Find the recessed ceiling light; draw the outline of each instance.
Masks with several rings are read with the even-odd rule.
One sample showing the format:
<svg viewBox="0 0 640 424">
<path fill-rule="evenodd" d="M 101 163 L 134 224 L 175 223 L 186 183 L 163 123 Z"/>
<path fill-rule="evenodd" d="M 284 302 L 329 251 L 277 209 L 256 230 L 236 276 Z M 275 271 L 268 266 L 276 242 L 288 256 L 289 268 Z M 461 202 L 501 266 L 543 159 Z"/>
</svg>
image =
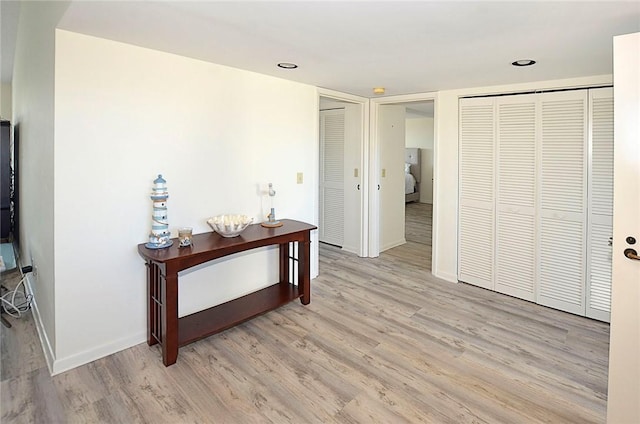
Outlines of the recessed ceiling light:
<svg viewBox="0 0 640 424">
<path fill-rule="evenodd" d="M 284 69 L 294 69 L 298 68 L 298 65 L 293 63 L 281 62 L 282 63 L 278 63 L 277 66 Z"/>
<path fill-rule="evenodd" d="M 512 63 L 513 66 L 522 67 L 534 65 L 536 62 L 535 60 L 527 59 L 520 59 L 522 60 L 517 60 L 513 62 Z"/>
</svg>

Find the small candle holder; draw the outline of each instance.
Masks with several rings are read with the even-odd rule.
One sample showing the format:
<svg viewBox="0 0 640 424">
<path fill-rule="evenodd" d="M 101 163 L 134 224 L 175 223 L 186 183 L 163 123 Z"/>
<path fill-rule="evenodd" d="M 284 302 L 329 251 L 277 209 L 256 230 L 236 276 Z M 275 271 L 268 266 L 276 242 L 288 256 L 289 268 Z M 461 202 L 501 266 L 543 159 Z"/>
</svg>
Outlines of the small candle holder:
<svg viewBox="0 0 640 424">
<path fill-rule="evenodd" d="M 190 227 L 183 227 L 178 230 L 179 246 L 180 247 L 191 247 L 193 244 L 192 237 L 193 239 L 192 228 Z"/>
</svg>

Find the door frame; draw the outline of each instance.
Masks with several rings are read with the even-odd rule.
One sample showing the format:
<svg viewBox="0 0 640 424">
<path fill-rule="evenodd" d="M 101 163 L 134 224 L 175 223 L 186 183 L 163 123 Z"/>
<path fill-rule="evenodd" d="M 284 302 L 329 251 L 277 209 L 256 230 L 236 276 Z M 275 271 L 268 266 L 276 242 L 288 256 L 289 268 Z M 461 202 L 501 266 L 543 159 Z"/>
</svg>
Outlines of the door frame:
<svg viewBox="0 0 640 424">
<path fill-rule="evenodd" d="M 360 159 L 361 179 L 360 200 L 359 198 L 360 212 L 358 257 L 368 257 L 369 218 L 368 180 L 369 170 L 369 130 L 370 102 L 368 98 L 358 96 L 350 94 L 322 88 L 317 88 L 318 112 L 317 118 L 318 126 L 318 147 L 320 144 L 319 126 L 320 118 L 320 97 L 360 105 L 360 114 L 361 136 L 360 145 L 361 155 Z M 316 204 L 319 205 L 320 190 L 317 190 L 317 195 Z M 318 163 L 317 170 L 320 171 L 320 158 L 318 154 Z M 315 212 L 319 215 L 319 210 Z"/>
<path fill-rule="evenodd" d="M 368 174 L 369 182 L 368 186 L 369 214 L 368 257 L 378 257 L 380 253 L 380 203 L 379 188 L 381 175 L 379 162 L 380 150 L 378 129 L 380 108 L 383 105 L 434 101 L 434 133 L 433 174 L 437 176 L 438 150 L 438 104 L 436 92 L 389 96 L 381 98 L 371 99 L 370 137 Z M 432 264 L 436 263 L 436 259 L 438 240 L 437 224 L 438 220 L 437 204 L 438 190 L 438 181 L 435 177 L 433 181 L 432 244 Z"/>
</svg>

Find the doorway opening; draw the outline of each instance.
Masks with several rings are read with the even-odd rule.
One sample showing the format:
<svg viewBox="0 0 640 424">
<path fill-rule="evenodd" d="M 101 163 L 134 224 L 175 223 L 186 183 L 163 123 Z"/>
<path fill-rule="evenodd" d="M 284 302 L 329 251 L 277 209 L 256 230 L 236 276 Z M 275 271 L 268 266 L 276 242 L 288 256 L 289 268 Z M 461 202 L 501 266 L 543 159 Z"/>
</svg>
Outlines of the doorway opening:
<svg viewBox="0 0 640 424">
<path fill-rule="evenodd" d="M 405 203 L 405 236 L 406 242 L 417 250 L 424 251 L 424 255 L 428 269 L 431 269 L 432 224 L 433 216 L 433 173 L 434 157 L 433 153 L 434 145 L 434 101 L 406 103 L 405 130 L 405 147 L 409 153 L 417 149 L 417 156 L 416 160 L 419 164 L 417 171 L 420 175 L 415 176 L 411 173 L 413 164 L 409 164 L 408 181 L 416 180 L 414 191 L 411 191 L 411 184 L 405 188 L 405 192 L 411 192 L 410 196 Z"/>
<path fill-rule="evenodd" d="M 378 99 L 375 128 L 378 172 L 380 186 L 378 201 L 379 218 L 378 223 L 379 251 L 386 251 L 400 246 L 420 263 L 421 267 L 431 270 L 432 256 L 433 234 L 435 135 L 435 103 L 433 97 L 424 99 L 407 101 L 388 99 Z"/>
</svg>

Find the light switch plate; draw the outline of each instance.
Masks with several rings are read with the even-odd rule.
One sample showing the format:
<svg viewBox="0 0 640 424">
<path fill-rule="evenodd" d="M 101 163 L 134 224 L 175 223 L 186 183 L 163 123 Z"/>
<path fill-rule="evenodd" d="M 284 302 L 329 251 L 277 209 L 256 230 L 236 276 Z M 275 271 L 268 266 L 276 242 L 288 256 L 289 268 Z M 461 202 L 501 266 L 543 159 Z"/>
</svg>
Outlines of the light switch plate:
<svg viewBox="0 0 640 424">
<path fill-rule="evenodd" d="M 297 175 L 297 184 L 302 184 L 303 182 L 303 174 L 302 172 L 298 172 Z"/>
</svg>

